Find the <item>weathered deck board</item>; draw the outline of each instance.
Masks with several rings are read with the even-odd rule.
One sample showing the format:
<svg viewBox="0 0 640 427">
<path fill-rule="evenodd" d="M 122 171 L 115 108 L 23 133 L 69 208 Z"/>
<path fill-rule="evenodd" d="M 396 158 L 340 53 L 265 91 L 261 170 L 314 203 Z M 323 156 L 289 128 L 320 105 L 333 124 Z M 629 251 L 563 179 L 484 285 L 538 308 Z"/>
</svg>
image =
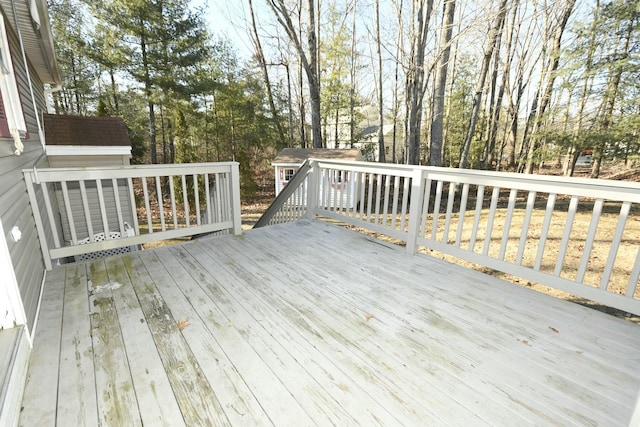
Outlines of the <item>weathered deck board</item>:
<svg viewBox="0 0 640 427">
<path fill-rule="evenodd" d="M 96 394 L 98 405 L 98 420 L 100 425 L 142 425 L 141 415 L 138 409 L 136 395 L 133 385 L 129 363 L 145 363 L 128 359 L 123 336 L 118 317 L 118 313 L 112 292 L 109 286 L 108 272 L 103 260 L 98 260 L 88 264 L 88 276 L 89 299 L 91 322 L 91 335 L 93 343 L 93 355 L 95 366 Z M 58 395 L 63 396 L 64 392 L 60 390 Z"/>
<path fill-rule="evenodd" d="M 48 425 L 55 425 L 58 399 L 58 371 L 60 363 L 60 350 L 62 326 L 65 279 L 65 269 L 57 269 L 48 273 L 47 277 L 48 281 L 43 290 L 42 301 L 47 304 L 46 309 L 41 309 L 39 314 L 37 330 L 33 340 L 39 344 L 32 349 L 30 360 L 30 364 L 23 402 L 28 403 L 29 409 L 21 414 L 20 422 L 21 426 Z"/>
<path fill-rule="evenodd" d="M 197 250 L 192 252 L 201 261 L 200 265 L 192 265 L 193 271 L 201 271 L 206 268 L 219 278 L 214 286 L 219 289 L 225 288 L 229 298 L 224 305 L 228 317 L 234 326 L 240 329 L 241 333 L 250 338 L 249 342 L 267 363 L 269 368 L 281 379 L 290 379 L 284 382 L 286 394 L 290 394 L 296 403 L 302 406 L 314 420 L 334 420 L 339 424 L 353 422 L 349 414 L 338 404 L 332 400 L 344 394 L 349 398 L 348 402 L 354 406 L 353 410 L 363 411 L 359 418 L 363 422 L 369 420 L 386 420 L 397 423 L 397 418 L 391 417 L 386 410 L 369 412 L 367 405 L 372 399 L 364 399 L 349 391 L 343 380 L 344 375 L 317 361 L 326 358 L 323 351 L 308 345 L 301 350 L 297 349 L 305 344 L 296 339 L 296 328 L 286 325 L 281 315 L 282 311 L 273 309 L 256 298 L 246 288 L 245 280 L 238 282 L 238 273 L 233 274 L 206 256 L 201 257 Z M 378 389 L 372 383 L 369 388 Z M 314 377 L 311 372 L 320 373 Z M 293 417 L 289 422 L 297 420 Z M 325 391 L 332 390 L 332 394 Z"/>
<path fill-rule="evenodd" d="M 268 311 L 262 307 L 273 308 L 280 314 L 277 327 L 302 331 L 302 340 L 312 340 L 313 346 L 320 348 L 330 364 L 332 357 L 338 358 L 351 369 L 336 373 L 336 377 L 353 382 L 355 378 L 362 377 L 362 390 L 382 390 L 386 392 L 378 400 L 387 401 L 391 399 L 400 402 L 393 412 L 399 419 L 403 424 L 416 417 L 428 421 L 434 422 L 438 419 L 432 411 L 447 411 L 450 416 L 457 415 L 462 422 L 478 421 L 477 417 L 461 408 L 454 402 L 431 402 L 431 409 L 416 404 L 415 400 L 423 391 L 401 376 L 390 373 L 392 361 L 383 366 L 375 362 L 380 361 L 386 351 L 395 349 L 376 342 L 375 332 L 365 318 L 365 314 L 356 314 L 348 307 L 342 307 L 340 301 L 315 298 L 305 293 L 303 289 L 297 288 L 294 293 L 286 286 L 281 286 L 281 266 L 273 263 L 274 269 L 265 269 L 261 267 L 270 263 L 260 262 L 260 254 L 265 252 L 248 249 L 241 253 L 227 242 L 217 243 L 227 260 L 221 261 L 247 284 L 245 301 L 257 301 L 252 310 Z M 215 265 L 216 259 L 202 259 L 202 264 L 208 266 Z M 288 279 L 297 282 L 292 269 L 286 268 Z M 357 396 L 355 392 L 345 396 L 341 403 L 345 403 Z M 208 251 L 193 251 L 192 256 L 207 256 Z M 262 317 L 271 318 L 270 313 L 265 313 Z M 253 264 L 257 256 L 259 265 Z M 347 387 L 352 388 L 352 384 L 347 383 Z M 403 359 L 400 355 L 397 360 Z M 303 274 L 309 273 L 303 270 Z"/>
<path fill-rule="evenodd" d="M 304 277 L 312 278 L 314 266 L 308 266 L 303 276 L 298 277 L 300 286 L 307 287 L 306 292 L 316 294 L 308 304 L 301 300 L 297 292 L 291 304 L 296 307 L 305 306 L 298 314 L 311 318 L 314 325 L 322 325 L 324 335 L 330 330 L 342 331 L 339 340 L 350 344 L 355 343 L 363 350 L 359 356 L 374 368 L 385 373 L 390 384 L 401 385 L 401 389 L 415 396 L 429 396 L 429 408 L 441 403 L 436 411 L 440 417 L 449 418 L 454 416 L 461 421 L 478 423 L 477 419 L 464 420 L 465 413 L 472 412 L 457 402 L 465 403 L 469 397 L 482 391 L 486 397 L 492 397 L 490 384 L 481 384 L 480 390 L 469 387 L 468 380 L 461 385 L 459 379 L 469 364 L 481 365 L 484 361 L 476 358 L 478 351 L 473 345 L 453 347 L 459 352 L 452 352 L 449 344 L 442 346 L 437 343 L 459 339 L 462 344 L 471 343 L 473 336 L 464 334 L 463 329 L 452 324 L 446 325 L 447 319 L 438 316 L 439 325 L 445 328 L 443 336 L 434 343 L 432 335 L 428 337 L 429 346 L 425 346 L 415 337 L 406 337 L 391 345 L 386 340 L 383 347 L 374 343 L 379 337 L 378 328 L 384 329 L 384 324 L 391 320 L 388 316 L 398 311 L 398 307 L 405 307 L 406 303 L 397 301 L 397 297 L 390 295 L 379 301 L 364 301 L 361 295 L 367 295 L 372 289 L 366 288 L 373 278 L 363 280 L 357 276 L 349 277 L 349 272 L 317 271 L 326 276 L 322 282 L 331 285 L 343 282 L 349 283 L 348 287 L 337 292 L 335 298 L 327 300 L 328 292 L 317 293 L 315 287 L 304 284 Z M 502 420 L 495 418 L 506 412 L 504 408 L 494 408 L 489 401 L 485 400 L 474 408 L 472 413 L 484 414 L 484 419 L 505 422 L 510 419 L 514 421 L 525 412 L 519 407 L 512 408 L 512 413 Z M 402 367 L 398 362 L 411 358 L 427 372 L 449 373 L 445 380 L 423 384 L 414 381 L 416 364 L 402 374 Z M 360 313 L 351 313 L 347 318 L 341 313 L 347 313 L 353 309 L 342 303 L 337 294 L 345 295 L 353 286 L 360 297 Z M 238 264 L 245 266 L 265 251 L 245 251 L 246 261 Z M 320 265 L 330 265 L 331 259 L 323 260 L 320 252 L 314 252 Z M 398 269 L 394 277 L 405 286 L 402 271 Z M 405 351 L 408 347 L 419 346 L 421 351 L 411 354 Z M 365 317 L 367 308 L 377 314 L 367 322 Z M 503 389 L 494 391 L 500 398 L 493 401 L 505 401 Z M 404 331 L 394 328 L 389 330 L 390 336 L 396 336 Z M 292 272 L 301 271 L 302 266 L 285 269 Z M 318 312 L 319 307 L 330 307 L 332 311 Z M 442 396 L 446 399 L 442 402 L 434 402 L 434 397 Z M 358 331 L 359 324 L 367 325 L 366 330 Z M 228 254 L 233 248 L 225 247 L 224 253 Z M 426 364 L 419 363 L 421 357 L 426 359 Z M 269 284 L 268 289 L 275 288 L 277 284 Z M 276 305 L 278 301 L 269 301 L 269 305 Z M 387 311 L 372 310 L 376 306 Z M 414 332 L 425 326 L 415 326 Z M 243 255 L 233 254 L 234 259 Z M 464 388 L 467 393 L 459 395 Z M 483 341 L 486 337 L 478 336 Z M 343 320 L 337 324 L 336 319 Z"/>
<path fill-rule="evenodd" d="M 630 375 L 638 379 L 637 360 L 628 356 L 634 354 L 640 346 L 636 328 L 615 328 L 620 324 L 628 325 L 621 320 L 602 315 L 586 308 L 570 311 L 574 313 L 582 312 L 584 319 L 589 319 L 594 315 L 611 328 L 603 329 L 603 336 L 596 336 L 584 327 L 580 333 L 568 333 L 556 320 L 557 316 L 546 307 L 547 297 L 516 286 L 508 285 L 502 290 L 505 295 L 505 301 L 528 302 L 529 309 L 537 312 L 537 318 L 531 318 L 529 322 L 524 322 L 508 310 L 501 313 L 510 315 L 506 323 L 501 315 L 488 318 L 496 324 L 496 328 L 477 327 L 487 320 L 487 309 L 500 314 L 501 306 L 493 301 L 481 298 L 471 292 L 472 298 L 459 292 L 461 288 L 469 291 L 468 287 L 452 287 L 450 283 L 454 273 L 450 264 L 440 262 L 448 274 L 439 279 L 437 265 L 429 269 L 430 286 L 444 285 L 441 290 L 451 293 L 455 288 L 456 298 L 446 304 L 467 298 L 467 302 L 457 310 L 458 327 L 473 335 L 481 332 L 486 337 L 478 336 L 484 342 L 484 346 L 493 345 L 502 352 L 513 355 L 497 368 L 508 369 L 511 360 L 516 360 L 516 367 L 522 371 L 539 373 L 547 369 L 550 376 L 548 384 L 555 388 L 565 386 L 562 382 L 563 377 L 585 388 L 591 387 L 598 378 L 591 371 L 601 373 L 602 384 L 598 384 L 599 393 L 605 392 L 611 401 L 606 404 L 617 408 L 618 392 L 622 387 L 622 394 L 633 391 L 636 386 L 625 379 Z M 393 296 L 387 295 L 378 301 L 387 301 L 396 297 L 389 307 L 393 310 L 402 307 L 410 307 L 425 292 L 420 283 L 420 275 L 411 274 Z M 589 412 L 592 406 L 598 407 L 600 403 L 597 397 L 584 390 L 581 396 L 579 387 L 574 387 L 577 401 L 584 406 L 581 410 Z M 437 310 L 428 312 L 432 321 L 439 321 L 441 315 L 446 313 L 448 322 L 456 322 L 455 306 L 446 306 L 441 304 Z M 389 267 L 379 268 L 385 258 L 379 257 L 380 263 L 375 263 L 376 256 L 372 253 L 367 256 L 368 261 L 373 261 L 371 268 L 379 270 L 368 280 L 384 276 Z M 603 355 L 601 341 L 610 339 L 607 334 L 616 329 L 622 340 L 607 349 L 607 353 Z M 498 286 L 503 286 L 501 282 L 487 276 L 473 277 L 474 286 L 482 286 L 493 282 Z M 565 352 L 559 353 L 567 338 L 575 340 L 576 334 L 581 340 L 577 346 L 565 348 Z M 318 258 L 318 265 L 322 264 L 321 252 L 329 247 L 320 242 L 315 253 Z M 407 271 L 413 267 L 401 258 L 396 266 Z M 588 359 L 594 355 L 600 356 L 609 363 L 596 363 Z M 539 320 L 545 320 L 550 313 L 549 321 L 557 327 L 547 326 Z M 567 303 L 560 301 L 564 306 L 560 318 L 567 311 Z M 625 368 L 621 370 L 611 366 L 611 361 Z M 482 355 L 481 349 L 467 353 Z M 420 302 L 415 309 L 424 308 L 425 304 Z M 347 295 L 344 289 L 339 289 L 338 294 Z M 442 338 L 452 337 L 450 330 Z M 517 339 L 524 345 L 512 345 Z M 483 305 L 487 306 L 484 311 L 476 311 Z M 397 272 L 388 278 L 397 277 Z M 360 291 L 358 295 L 369 295 Z M 512 331 L 513 335 L 503 334 Z M 624 411 L 624 406 L 617 409 Z"/>
<path fill-rule="evenodd" d="M 133 269 L 145 268 L 153 274 L 157 288 L 171 311 L 187 321 L 187 325 L 182 332 L 209 382 L 215 386 L 214 391 L 232 425 L 268 425 L 270 422 L 257 400 L 245 384 L 236 367 L 218 344 L 222 340 L 231 340 L 233 335 L 240 336 L 228 323 L 221 320 L 214 303 L 180 264 L 169 251 L 154 252 L 148 251 L 131 261 Z M 180 288 L 174 285 L 180 282 Z"/>
<path fill-rule="evenodd" d="M 93 349 L 91 340 L 89 311 L 87 293 L 87 283 L 86 270 L 83 265 L 66 268 L 66 279 L 64 283 L 64 315 L 62 321 L 62 333 L 60 349 L 59 382 L 57 421 L 58 425 L 96 425 L 96 418 L 97 404 L 95 392 L 96 386 L 94 371 Z"/>
<path fill-rule="evenodd" d="M 242 237 L 222 236 L 54 270 L 45 289 L 40 326 L 37 333 L 21 423 L 25 425 L 56 425 L 69 425 L 62 415 L 81 414 L 86 424 L 217 425 L 530 425 L 627 425 L 640 385 L 640 326 L 422 255 L 407 257 L 402 249 L 319 221 L 302 221 L 246 232 Z M 96 387 L 92 398 L 86 388 L 82 402 L 68 402 L 65 397 L 79 395 L 78 387 Z M 71 354 L 78 354 L 80 370 L 72 373 Z M 181 331 L 177 325 L 182 318 L 189 322 Z M 41 355 L 58 354 L 49 361 Z M 95 406 L 92 420 L 87 409 Z"/>
<path fill-rule="evenodd" d="M 172 314 L 165 301 L 159 294 L 153 280 L 145 269 L 138 269 L 132 272 L 132 284 L 143 312 L 157 350 L 160 355 L 186 425 L 224 425 L 228 424 L 225 414 L 221 409 L 216 395 L 211 384 L 205 378 L 192 350 L 187 344 L 178 327 L 179 317 Z M 170 419 L 166 422 L 171 425 Z"/>
<path fill-rule="evenodd" d="M 117 312 L 125 346 L 128 360 L 144 360 L 144 364 L 140 363 L 129 363 L 131 374 L 143 425 L 162 426 L 180 426 L 181 411 L 176 401 L 163 364 L 158 351 L 154 351 L 155 343 L 149 332 L 149 324 L 146 320 L 137 295 L 132 284 L 135 277 L 132 273 L 131 264 L 125 261 L 131 258 L 111 258 L 106 260 L 106 267 L 109 274 L 109 281 L 110 287 L 117 287 L 116 292 L 111 292 Z"/>
</svg>

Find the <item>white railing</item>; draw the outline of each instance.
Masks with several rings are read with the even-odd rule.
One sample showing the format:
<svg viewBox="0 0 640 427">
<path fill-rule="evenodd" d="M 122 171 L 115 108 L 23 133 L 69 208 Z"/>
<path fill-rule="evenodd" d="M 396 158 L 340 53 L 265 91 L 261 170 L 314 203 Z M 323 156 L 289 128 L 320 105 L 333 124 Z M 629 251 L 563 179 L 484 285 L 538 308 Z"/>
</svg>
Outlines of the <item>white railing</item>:
<svg viewBox="0 0 640 427">
<path fill-rule="evenodd" d="M 268 225 L 273 225 L 281 223 L 291 222 L 306 216 L 307 212 L 306 207 L 307 188 L 308 176 L 312 169 L 309 163 L 305 162 L 296 172 L 287 185 L 283 188 L 264 214 L 253 227 L 258 228 Z"/>
<path fill-rule="evenodd" d="M 454 169 L 354 162 L 311 160 L 304 209 L 310 217 L 322 216 L 393 237 L 406 242 L 408 252 L 413 253 L 421 247 L 436 251 L 610 306 L 640 315 L 640 184 L 625 182 Z M 287 205 L 282 205 L 279 218 L 287 218 Z"/>
<path fill-rule="evenodd" d="M 23 171 L 47 269 L 52 269 L 53 260 L 93 253 L 134 247 L 146 243 L 223 231 L 239 234 L 241 229 L 239 178 L 237 162 L 190 164 L 129 166 L 114 167 L 29 169 Z"/>
</svg>

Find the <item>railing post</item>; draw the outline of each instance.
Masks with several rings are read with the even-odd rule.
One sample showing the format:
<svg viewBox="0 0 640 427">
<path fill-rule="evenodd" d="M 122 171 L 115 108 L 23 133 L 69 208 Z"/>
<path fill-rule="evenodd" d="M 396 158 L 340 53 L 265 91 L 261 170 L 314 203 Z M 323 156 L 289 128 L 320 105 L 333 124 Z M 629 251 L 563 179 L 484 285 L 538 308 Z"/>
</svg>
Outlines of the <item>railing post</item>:
<svg viewBox="0 0 640 427">
<path fill-rule="evenodd" d="M 23 171 L 25 182 L 35 224 L 39 239 L 41 249 L 46 270 L 48 271 L 52 270 L 52 262 L 42 217 L 38 203 L 35 186 L 34 185 L 34 177 L 32 171 Z M 57 226 L 54 223 L 49 225 L 53 228 Z"/>
<path fill-rule="evenodd" d="M 406 252 L 409 254 L 414 254 L 417 250 L 417 239 L 420 232 L 421 212 L 424 201 L 425 194 L 424 193 L 425 171 L 417 166 L 413 171 L 411 179 L 410 203 L 408 229 L 406 248 Z"/>
<path fill-rule="evenodd" d="M 306 203 L 307 207 L 307 211 L 304 217 L 308 219 L 315 219 L 316 215 L 318 195 L 318 188 L 320 169 L 319 165 L 317 161 L 309 160 L 311 168 L 307 176 L 307 193 L 306 195 L 307 199 Z"/>
<path fill-rule="evenodd" d="M 242 222 L 241 213 L 240 179 L 239 168 L 239 164 L 236 162 L 230 165 L 231 173 L 231 201 L 232 213 L 233 231 L 234 235 L 240 235 L 242 230 L 241 226 Z"/>
<path fill-rule="evenodd" d="M 636 400 L 633 412 L 631 416 L 631 419 L 629 423 L 629 426 L 636 426 L 640 425 L 640 390 L 639 392 L 636 399 Z"/>
</svg>

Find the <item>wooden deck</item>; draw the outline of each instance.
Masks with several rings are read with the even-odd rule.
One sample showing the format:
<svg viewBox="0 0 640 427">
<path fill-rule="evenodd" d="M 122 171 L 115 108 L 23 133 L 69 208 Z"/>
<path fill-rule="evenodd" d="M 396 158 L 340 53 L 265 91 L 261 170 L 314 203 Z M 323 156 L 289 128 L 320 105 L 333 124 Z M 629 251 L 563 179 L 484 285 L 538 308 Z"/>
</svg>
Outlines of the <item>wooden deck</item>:
<svg viewBox="0 0 640 427">
<path fill-rule="evenodd" d="M 358 425 L 627 425 L 640 385 L 640 326 L 423 255 L 407 256 L 401 248 L 320 221 L 302 221 L 247 231 L 241 236 L 223 236 L 55 269 L 48 274 L 20 422 L 23 426 L 123 425 Z"/>
</svg>

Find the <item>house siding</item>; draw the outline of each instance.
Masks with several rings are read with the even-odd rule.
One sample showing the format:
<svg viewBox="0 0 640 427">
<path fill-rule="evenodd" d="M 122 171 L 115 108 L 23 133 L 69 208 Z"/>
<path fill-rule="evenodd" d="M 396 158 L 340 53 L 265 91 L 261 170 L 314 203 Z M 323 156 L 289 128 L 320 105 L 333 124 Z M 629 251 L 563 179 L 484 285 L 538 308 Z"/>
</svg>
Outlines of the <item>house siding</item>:
<svg viewBox="0 0 640 427">
<path fill-rule="evenodd" d="M 70 205 L 77 239 L 81 240 L 90 237 L 79 183 L 70 181 L 67 186 Z M 88 201 L 91 223 L 93 234 L 104 232 L 96 182 L 88 182 L 85 186 L 86 194 Z M 102 183 L 103 195 L 105 203 L 105 211 L 110 231 L 120 232 L 115 200 L 116 200 L 112 182 L 105 179 Z M 119 201 L 122 211 L 123 221 L 133 226 L 133 214 L 131 208 L 130 190 L 126 180 L 120 178 L 117 182 Z M 62 237 L 66 242 L 71 243 L 71 233 L 68 214 L 65 209 L 61 209 L 60 214 L 63 232 Z M 58 206 L 64 206 L 62 189 L 58 185 L 56 193 Z"/>
<path fill-rule="evenodd" d="M 3 224 L 7 242 L 26 315 L 29 333 L 31 332 L 35 321 L 44 271 L 44 263 L 23 177 L 22 169 L 49 166 L 40 141 L 36 116 L 46 111 L 46 107 L 43 84 L 32 69 L 30 74 L 38 111 L 34 109 L 26 71 L 17 37 L 7 25 L 7 30 L 11 53 L 29 136 L 23 140 L 24 150 L 20 156 L 13 155 L 15 148 L 12 138 L 0 138 L 0 218 Z M 22 239 L 15 243 L 9 233 L 15 225 L 22 231 Z"/>
</svg>

